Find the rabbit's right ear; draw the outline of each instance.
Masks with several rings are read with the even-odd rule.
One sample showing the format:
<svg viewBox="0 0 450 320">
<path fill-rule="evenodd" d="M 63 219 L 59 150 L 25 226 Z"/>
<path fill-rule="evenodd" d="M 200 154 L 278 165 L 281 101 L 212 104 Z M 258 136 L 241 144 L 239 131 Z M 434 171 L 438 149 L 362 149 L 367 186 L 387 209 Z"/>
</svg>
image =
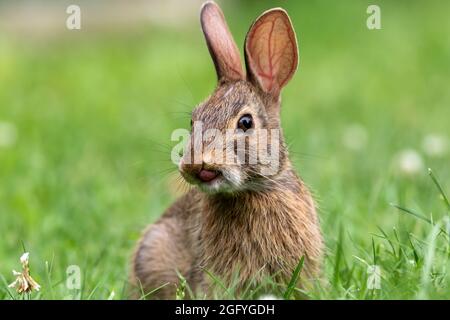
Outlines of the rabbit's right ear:
<svg viewBox="0 0 450 320">
<path fill-rule="evenodd" d="M 223 14 L 219 6 L 212 1 L 208 1 L 202 6 L 201 13 L 201 24 L 208 48 L 214 63 L 219 81 L 233 81 L 246 79 L 243 69 L 240 57 L 239 51 L 233 38 L 229 30 Z"/>
<path fill-rule="evenodd" d="M 264 12 L 252 25 L 247 35 L 245 45 L 245 55 L 249 80 L 257 85 L 265 92 L 277 97 L 279 96 L 281 90 L 293 76 L 297 68 L 298 62 L 298 51 L 295 33 L 289 17 L 286 11 L 280 8 L 276 8 Z"/>
</svg>

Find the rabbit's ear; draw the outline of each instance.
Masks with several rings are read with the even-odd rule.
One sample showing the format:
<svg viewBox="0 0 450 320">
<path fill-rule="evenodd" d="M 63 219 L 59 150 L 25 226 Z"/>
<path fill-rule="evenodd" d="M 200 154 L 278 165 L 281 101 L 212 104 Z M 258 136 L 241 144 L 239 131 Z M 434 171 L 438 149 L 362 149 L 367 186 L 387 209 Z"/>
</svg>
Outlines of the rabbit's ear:
<svg viewBox="0 0 450 320">
<path fill-rule="evenodd" d="M 282 88 L 291 79 L 297 68 L 298 62 L 298 51 L 295 33 L 288 15 L 286 11 L 280 8 L 276 8 L 265 12 L 254 22 L 246 36 L 245 45 L 245 56 L 249 81 L 260 86 L 263 91 L 272 95 L 278 97 Z"/>
<path fill-rule="evenodd" d="M 201 13 L 201 24 L 208 48 L 214 63 L 219 81 L 225 80 L 242 80 L 246 78 L 242 67 L 239 51 L 233 38 L 229 30 L 223 14 L 219 6 L 215 2 L 209 1 L 202 6 Z"/>
</svg>

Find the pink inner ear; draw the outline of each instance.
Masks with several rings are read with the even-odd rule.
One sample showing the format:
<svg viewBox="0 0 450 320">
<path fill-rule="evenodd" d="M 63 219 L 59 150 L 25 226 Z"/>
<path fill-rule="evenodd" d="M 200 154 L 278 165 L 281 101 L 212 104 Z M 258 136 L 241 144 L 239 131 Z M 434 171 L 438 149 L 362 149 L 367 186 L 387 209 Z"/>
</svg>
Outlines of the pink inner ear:
<svg viewBox="0 0 450 320">
<path fill-rule="evenodd" d="M 251 70 L 258 81 L 263 90 L 267 92 L 279 93 L 281 89 L 289 80 L 296 70 L 298 57 L 295 36 L 288 17 L 283 11 L 274 11 L 266 14 L 256 21 L 249 33 L 246 45 L 246 49 Z"/>
<path fill-rule="evenodd" d="M 210 2 L 205 4 L 202 9 L 201 16 L 202 27 L 206 38 L 207 44 L 214 62 L 219 79 L 240 80 L 245 78 L 243 71 L 238 48 L 235 43 L 229 30 L 222 12 L 218 6 L 214 3 Z"/>
</svg>

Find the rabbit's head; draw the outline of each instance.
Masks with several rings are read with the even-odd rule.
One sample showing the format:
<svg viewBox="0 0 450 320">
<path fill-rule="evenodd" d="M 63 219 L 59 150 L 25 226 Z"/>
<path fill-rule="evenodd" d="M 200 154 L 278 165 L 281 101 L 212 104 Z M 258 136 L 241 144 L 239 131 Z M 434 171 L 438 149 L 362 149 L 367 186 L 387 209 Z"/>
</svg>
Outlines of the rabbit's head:
<svg viewBox="0 0 450 320">
<path fill-rule="evenodd" d="M 218 78 L 218 84 L 212 95 L 192 112 L 192 127 L 190 139 L 179 165 L 180 172 L 189 183 L 196 184 L 204 191 L 211 193 L 230 193 L 265 188 L 284 169 L 289 165 L 280 127 L 280 92 L 297 70 L 298 56 L 296 37 L 289 17 L 283 9 L 277 8 L 264 12 L 251 26 L 245 41 L 245 51 L 246 73 L 243 69 L 239 52 L 225 21 L 222 11 L 215 2 L 206 2 L 201 9 L 201 24 L 209 51 L 212 57 Z"/>
</svg>

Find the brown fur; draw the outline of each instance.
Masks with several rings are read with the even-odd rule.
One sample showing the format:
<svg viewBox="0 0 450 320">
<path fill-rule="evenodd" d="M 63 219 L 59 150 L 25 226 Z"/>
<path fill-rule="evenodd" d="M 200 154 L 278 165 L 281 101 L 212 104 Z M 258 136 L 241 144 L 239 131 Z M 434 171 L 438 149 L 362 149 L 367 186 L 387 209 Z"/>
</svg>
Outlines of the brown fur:
<svg viewBox="0 0 450 320">
<path fill-rule="evenodd" d="M 179 279 L 177 272 L 187 279 L 189 285 L 194 292 L 205 293 L 210 297 L 213 290 L 204 271 L 208 271 L 222 279 L 229 286 L 237 273 L 238 293 L 250 283 L 259 284 L 266 276 L 274 276 L 277 281 L 288 282 L 301 257 L 305 256 L 304 279 L 318 276 L 322 249 L 322 240 L 314 202 L 307 188 L 292 169 L 282 135 L 280 133 L 280 166 L 274 175 L 268 176 L 260 174 L 261 163 L 236 165 L 220 164 L 204 152 L 199 155 L 204 161 L 199 165 L 181 161 L 180 171 L 187 181 L 198 186 L 175 202 L 156 223 L 147 228 L 136 248 L 132 264 L 131 281 L 135 288 L 141 287 L 147 293 L 158 287 L 169 283 L 153 294 L 151 298 L 173 299 Z M 269 129 L 280 129 L 279 113 L 280 107 L 279 87 L 276 91 L 264 89 L 258 76 L 258 70 L 248 66 L 251 73 L 248 80 L 236 80 L 222 73 L 231 68 L 216 68 L 220 82 L 213 94 L 193 112 L 192 119 L 206 124 L 204 130 L 211 128 L 225 129 L 234 127 L 242 113 L 251 114 L 257 127 Z M 212 192 L 196 179 L 196 173 L 203 168 L 217 170 L 225 174 L 239 174 L 239 184 Z M 263 14 L 261 22 L 283 19 L 283 26 L 291 23 L 285 12 L 278 9 Z M 297 56 L 296 50 L 284 63 L 283 78 L 290 78 L 295 70 L 292 66 Z M 224 17 L 213 10 L 221 10 L 214 4 L 210 2 L 205 5 L 212 16 Z M 284 33 L 282 29 L 277 36 L 292 39 L 293 28 Z M 212 52 L 214 62 L 220 64 L 221 57 Z M 215 43 L 214 50 L 220 50 L 220 46 Z M 274 79 L 280 76 L 274 73 Z M 227 43 L 234 40 L 227 39 Z"/>
</svg>

